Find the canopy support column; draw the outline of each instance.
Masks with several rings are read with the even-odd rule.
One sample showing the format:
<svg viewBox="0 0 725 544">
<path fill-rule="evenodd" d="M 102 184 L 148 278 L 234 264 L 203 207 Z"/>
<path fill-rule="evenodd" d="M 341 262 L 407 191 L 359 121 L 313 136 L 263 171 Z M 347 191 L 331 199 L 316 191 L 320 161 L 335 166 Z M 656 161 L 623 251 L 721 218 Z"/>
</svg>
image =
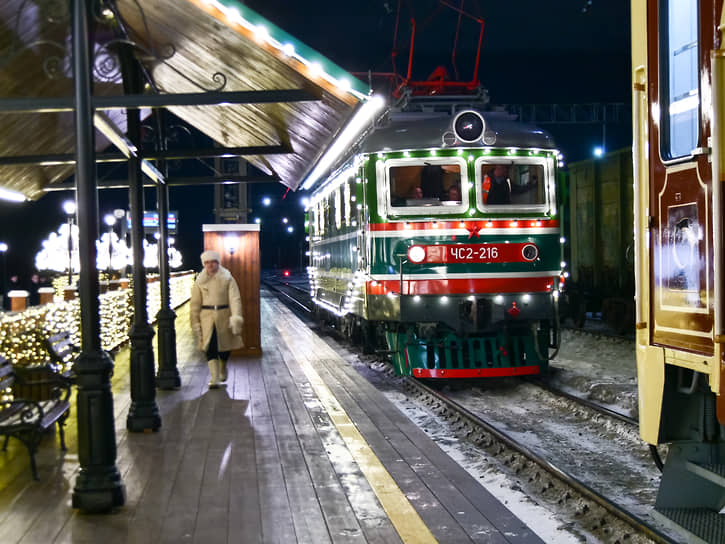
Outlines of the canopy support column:
<svg viewBox="0 0 725 544">
<path fill-rule="evenodd" d="M 133 258 L 133 270 L 134 322 L 129 332 L 130 342 L 130 366 L 131 404 L 127 418 L 127 429 L 132 432 L 157 431 L 161 426 L 161 420 L 155 398 L 155 380 L 154 357 L 152 341 L 154 332 L 148 322 L 147 301 L 147 284 L 144 264 L 143 231 L 144 194 L 141 164 L 141 152 L 135 156 L 130 156 L 128 164 L 129 186 L 129 204 L 131 219 L 131 234 Z M 120 54 L 124 85 L 126 93 L 140 92 L 141 80 L 139 67 L 129 47 L 124 47 Z M 141 134 L 140 109 L 127 109 L 127 133 L 128 137 L 137 150 L 141 150 Z"/>
<path fill-rule="evenodd" d="M 125 492 L 116 463 L 116 443 L 113 404 L 110 379 L 114 364 L 107 353 L 101 349 L 98 277 L 95 240 L 98 229 L 98 201 L 95 171 L 95 157 L 93 111 L 91 100 L 91 56 L 89 44 L 89 27 L 91 3 L 84 0 L 72 0 L 72 39 L 75 105 L 74 115 L 76 142 L 76 192 L 79 233 L 79 246 L 81 265 L 79 284 L 82 341 L 80 354 L 73 366 L 77 379 L 77 394 L 78 450 L 80 469 L 72 495 L 72 507 L 89 512 L 106 512 L 125 503 Z"/>
<path fill-rule="evenodd" d="M 157 314 L 158 334 L 158 347 L 159 367 L 157 377 L 157 387 L 161 389 L 174 389 L 182 386 L 177 366 L 175 323 L 176 314 L 171 307 L 170 302 L 168 239 L 168 227 L 167 218 L 169 211 L 169 193 L 167 184 L 157 185 L 157 197 L 159 220 L 159 232 L 160 236 L 158 241 L 161 308 Z M 156 110 L 158 151 L 165 152 L 167 147 L 165 110 Z M 166 179 L 168 175 L 165 159 L 158 162 L 158 167 Z"/>
</svg>

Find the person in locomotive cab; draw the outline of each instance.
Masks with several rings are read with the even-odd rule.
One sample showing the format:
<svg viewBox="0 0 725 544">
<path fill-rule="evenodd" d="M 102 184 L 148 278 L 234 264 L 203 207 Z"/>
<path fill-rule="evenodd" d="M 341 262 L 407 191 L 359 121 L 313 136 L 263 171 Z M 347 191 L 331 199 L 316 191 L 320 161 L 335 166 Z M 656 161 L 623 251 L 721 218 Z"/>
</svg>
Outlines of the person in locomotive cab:
<svg viewBox="0 0 725 544">
<path fill-rule="evenodd" d="M 420 186 L 415 186 L 411 189 L 409 197 L 411 199 L 417 200 L 423 198 L 423 192 Z"/>
<path fill-rule="evenodd" d="M 461 193 L 460 188 L 456 185 L 452 185 L 448 190 L 446 200 L 450 201 L 461 202 Z"/>
<path fill-rule="evenodd" d="M 444 192 L 444 187 L 443 183 L 444 171 L 440 165 L 436 165 L 426 164 L 421 171 L 420 186 L 424 198 L 435 198 L 442 199 Z"/>
<path fill-rule="evenodd" d="M 420 185 L 423 194 L 423 198 L 432 198 L 444 200 L 446 196 L 446 192 L 444 184 L 444 178 L 448 175 L 457 179 L 451 180 L 455 183 L 460 183 L 460 167 L 456 164 L 428 164 L 426 163 L 421 172 L 420 181 Z"/>
<path fill-rule="evenodd" d="M 490 205 L 511 204 L 511 182 L 508 176 L 509 173 L 508 166 L 501 164 L 497 164 L 484 178 L 482 186 L 484 203 Z"/>
<path fill-rule="evenodd" d="M 219 387 L 220 382 L 225 382 L 227 378 L 227 363 L 231 351 L 243 347 L 243 341 L 241 336 L 243 323 L 240 290 L 230 271 L 220 265 L 220 255 L 217 251 L 209 250 L 200 254 L 203 267 L 192 287 L 190 303 L 190 315 L 192 330 L 197 341 L 198 348 L 206 354 L 210 376 L 209 383 L 210 389 Z"/>
</svg>

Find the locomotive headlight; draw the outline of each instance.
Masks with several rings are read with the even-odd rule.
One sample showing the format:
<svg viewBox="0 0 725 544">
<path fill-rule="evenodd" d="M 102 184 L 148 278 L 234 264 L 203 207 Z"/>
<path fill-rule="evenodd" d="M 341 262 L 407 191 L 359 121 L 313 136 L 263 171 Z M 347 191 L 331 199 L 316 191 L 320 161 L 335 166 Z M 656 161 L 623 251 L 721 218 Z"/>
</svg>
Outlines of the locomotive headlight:
<svg viewBox="0 0 725 544">
<path fill-rule="evenodd" d="M 529 303 L 531 299 L 531 295 L 529 294 L 524 294 L 522 297 L 522 301 L 524 304 L 528 304 Z"/>
<path fill-rule="evenodd" d="M 532 261 L 536 259 L 539 255 L 539 251 L 536 245 L 532 244 L 526 244 L 522 249 L 522 257 L 527 261 Z"/>
<path fill-rule="evenodd" d="M 412 246 L 407 250 L 407 255 L 409 260 L 414 263 L 420 263 L 424 261 L 426 256 L 426 252 L 423 246 Z"/>
<path fill-rule="evenodd" d="M 459 141 L 466 143 L 472 143 L 480 140 L 484 132 L 485 126 L 483 118 L 478 112 L 469 110 L 463 111 L 456 115 L 453 122 L 453 130 Z"/>
</svg>

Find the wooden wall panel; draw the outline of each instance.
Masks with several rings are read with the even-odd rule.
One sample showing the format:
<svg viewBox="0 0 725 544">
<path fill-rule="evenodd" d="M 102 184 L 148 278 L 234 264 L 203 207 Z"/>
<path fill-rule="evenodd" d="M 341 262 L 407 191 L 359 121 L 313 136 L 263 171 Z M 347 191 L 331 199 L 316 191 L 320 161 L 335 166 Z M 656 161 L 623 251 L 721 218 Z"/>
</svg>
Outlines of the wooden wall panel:
<svg viewBox="0 0 725 544">
<path fill-rule="evenodd" d="M 244 348 L 233 353 L 237 355 L 261 355 L 260 293 L 260 265 L 259 234 L 258 225 L 223 225 L 204 225 L 204 250 L 212 249 L 219 252 L 222 260 L 221 265 L 229 270 L 238 283 L 242 300 L 244 324 L 243 331 Z M 254 230 L 240 230 L 247 227 L 258 227 Z"/>
</svg>

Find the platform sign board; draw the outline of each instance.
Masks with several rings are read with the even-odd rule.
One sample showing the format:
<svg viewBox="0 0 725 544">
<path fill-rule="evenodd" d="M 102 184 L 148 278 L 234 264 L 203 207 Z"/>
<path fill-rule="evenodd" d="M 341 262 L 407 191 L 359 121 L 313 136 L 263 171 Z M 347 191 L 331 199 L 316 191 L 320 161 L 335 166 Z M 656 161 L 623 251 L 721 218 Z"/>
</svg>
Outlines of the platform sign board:
<svg viewBox="0 0 725 544">
<path fill-rule="evenodd" d="M 157 232 L 159 227 L 159 215 L 157 211 L 144 211 L 143 218 L 143 226 L 145 234 L 151 234 Z M 167 226 L 169 234 L 175 234 L 177 229 L 178 215 L 178 211 L 169 211 L 167 218 Z M 127 216 L 127 224 L 129 231 L 131 228 L 131 220 L 130 216 Z"/>
</svg>

